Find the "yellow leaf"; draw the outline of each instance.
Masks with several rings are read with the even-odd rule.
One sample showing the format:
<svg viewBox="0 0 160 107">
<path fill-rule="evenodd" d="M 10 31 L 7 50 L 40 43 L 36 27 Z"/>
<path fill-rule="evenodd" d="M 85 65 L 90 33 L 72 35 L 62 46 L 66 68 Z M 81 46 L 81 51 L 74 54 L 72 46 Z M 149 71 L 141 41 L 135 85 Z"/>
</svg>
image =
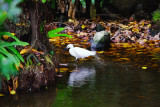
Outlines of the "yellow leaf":
<svg viewBox="0 0 160 107">
<path fill-rule="evenodd" d="M 20 68 L 24 68 L 24 67 L 20 62 Z"/>
<path fill-rule="evenodd" d="M 55 72 L 58 72 L 58 69 L 56 67 Z"/>
<path fill-rule="evenodd" d="M 16 65 L 15 65 L 17 70 L 19 71 L 19 67 Z"/>
<path fill-rule="evenodd" d="M 22 23 L 22 26 L 25 26 L 25 23 Z"/>
<path fill-rule="evenodd" d="M 4 94 L 0 94 L 0 96 L 4 96 Z"/>
<path fill-rule="evenodd" d="M 60 40 L 60 37 L 52 37 L 54 38 L 50 38 L 49 41 L 50 42 L 55 42 Z"/>
<path fill-rule="evenodd" d="M 69 69 L 67 68 L 60 68 L 60 71 L 67 71 Z"/>
<path fill-rule="evenodd" d="M 148 24 L 147 27 L 150 28 L 151 26 L 151 24 Z"/>
<path fill-rule="evenodd" d="M 128 48 L 132 47 L 132 45 L 128 43 L 121 43 L 124 48 Z"/>
<path fill-rule="evenodd" d="M 122 60 L 131 60 L 128 58 L 119 58 Z"/>
<path fill-rule="evenodd" d="M 20 26 L 21 24 L 20 23 L 16 23 L 16 26 Z"/>
<path fill-rule="evenodd" d="M 143 66 L 142 69 L 146 69 L 148 68 Z"/>
<path fill-rule="evenodd" d="M 44 52 L 43 51 L 39 51 L 40 54 L 44 54 Z"/>
<path fill-rule="evenodd" d="M 11 36 L 5 35 L 3 37 L 5 40 L 9 40 L 7 39 Z M 15 35 L 15 33 L 12 33 L 10 34 Z"/>
<path fill-rule="evenodd" d="M 132 31 L 138 33 L 139 33 L 139 29 L 137 28 L 132 28 Z"/>
<path fill-rule="evenodd" d="M 4 35 L 3 38 L 6 40 L 8 40 L 9 36 L 8 35 Z"/>
<path fill-rule="evenodd" d="M 82 25 L 82 29 L 84 29 L 86 26 L 87 25 Z"/>
<path fill-rule="evenodd" d="M 13 35 L 15 35 L 15 33 L 10 33 Z"/>
<path fill-rule="evenodd" d="M 104 51 L 98 51 L 100 52 L 96 52 L 99 53 L 104 53 Z"/>
<path fill-rule="evenodd" d="M 29 50 L 27 49 L 22 49 L 20 52 L 20 54 L 24 54 Z"/>
<path fill-rule="evenodd" d="M 38 52 L 36 49 L 32 49 L 33 52 Z"/>
<path fill-rule="evenodd" d="M 69 19 L 68 22 L 75 22 L 71 19 Z"/>
<path fill-rule="evenodd" d="M 10 92 L 11 95 L 15 95 L 16 93 L 17 92 L 13 90 L 11 91 Z"/>
<path fill-rule="evenodd" d="M 145 42 L 147 42 L 147 39 L 144 39 Z"/>
</svg>

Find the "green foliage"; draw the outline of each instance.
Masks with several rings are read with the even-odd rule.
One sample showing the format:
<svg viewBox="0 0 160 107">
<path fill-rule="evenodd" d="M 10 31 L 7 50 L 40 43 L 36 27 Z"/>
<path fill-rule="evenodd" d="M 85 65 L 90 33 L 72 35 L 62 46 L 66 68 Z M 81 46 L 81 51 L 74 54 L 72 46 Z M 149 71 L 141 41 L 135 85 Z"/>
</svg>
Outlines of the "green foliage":
<svg viewBox="0 0 160 107">
<path fill-rule="evenodd" d="M 23 58 L 19 53 L 14 47 L 14 46 L 23 45 L 29 45 L 28 43 L 24 42 L 22 42 L 17 38 L 10 33 L 8 32 L 0 32 L 0 66 L 1 64 L 0 69 L 0 76 L 4 76 L 9 80 L 11 75 L 13 75 L 17 74 L 17 71 L 16 66 L 19 67 L 20 63 L 20 61 L 24 62 L 24 59 Z M 7 42 L 1 39 L 3 35 L 7 35 L 14 39 L 16 41 L 12 42 Z"/>
<path fill-rule="evenodd" d="M 86 1 L 84 0 L 80 0 L 81 3 L 84 8 L 86 8 Z M 100 3 L 101 8 L 104 2 L 104 0 L 101 0 Z M 91 0 L 92 4 L 94 5 L 95 4 L 95 0 Z M 114 1 L 112 0 L 108 0 L 108 2 L 112 3 Z M 75 0 L 72 0 L 72 3 L 75 3 Z"/>
<path fill-rule="evenodd" d="M 21 13 L 21 9 L 18 7 L 16 6 L 21 2 L 23 1 L 21 0 L 0 0 L 0 26 L 2 26 L 3 22 L 8 18 L 12 20 L 16 21 L 17 18 L 16 17 Z"/>
<path fill-rule="evenodd" d="M 153 14 L 152 14 L 154 22 L 160 21 L 160 10 L 155 11 Z"/>
<path fill-rule="evenodd" d="M 101 0 L 100 5 L 100 7 L 102 7 L 104 2 L 104 0 Z M 109 3 L 112 3 L 114 1 L 112 0 L 108 0 Z"/>
<path fill-rule="evenodd" d="M 95 0 L 91 0 L 92 4 L 94 5 L 95 4 Z"/>
<path fill-rule="evenodd" d="M 63 36 L 67 37 L 72 38 L 70 35 L 64 34 L 56 34 L 64 30 L 66 29 L 64 28 L 59 28 L 52 30 L 48 32 L 48 37 L 50 38 L 54 37 Z"/>
<path fill-rule="evenodd" d="M 81 3 L 84 8 L 86 8 L 86 4 L 85 0 L 80 0 Z"/>
<path fill-rule="evenodd" d="M 81 3 L 84 8 L 86 8 L 86 1 L 84 0 L 80 0 Z M 95 4 L 95 0 L 91 0 L 92 4 Z M 72 3 L 75 3 L 75 0 L 72 0 Z"/>
<path fill-rule="evenodd" d="M 42 3 L 45 3 L 46 1 L 47 0 L 42 0 Z"/>
</svg>

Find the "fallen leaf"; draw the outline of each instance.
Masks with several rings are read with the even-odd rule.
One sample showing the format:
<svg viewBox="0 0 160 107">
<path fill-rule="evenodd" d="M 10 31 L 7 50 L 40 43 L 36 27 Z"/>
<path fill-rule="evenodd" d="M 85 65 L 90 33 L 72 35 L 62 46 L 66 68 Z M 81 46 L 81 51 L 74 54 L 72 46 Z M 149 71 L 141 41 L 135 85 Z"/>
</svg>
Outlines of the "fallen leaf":
<svg viewBox="0 0 160 107">
<path fill-rule="evenodd" d="M 10 92 L 11 95 L 15 95 L 16 93 L 17 92 L 13 90 L 11 91 Z"/>
<path fill-rule="evenodd" d="M 142 69 L 147 69 L 147 67 L 143 66 Z"/>
<path fill-rule="evenodd" d="M 20 52 L 21 55 L 26 53 L 28 50 L 29 49 L 22 49 Z"/>
</svg>

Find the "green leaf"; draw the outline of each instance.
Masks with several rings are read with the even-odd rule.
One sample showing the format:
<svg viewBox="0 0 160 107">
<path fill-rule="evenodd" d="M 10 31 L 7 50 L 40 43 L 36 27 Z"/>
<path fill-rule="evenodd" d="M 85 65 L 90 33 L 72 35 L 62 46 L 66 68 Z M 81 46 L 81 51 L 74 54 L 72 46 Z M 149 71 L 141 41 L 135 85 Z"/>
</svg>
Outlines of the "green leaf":
<svg viewBox="0 0 160 107">
<path fill-rule="evenodd" d="M 10 46 L 11 47 L 7 47 L 7 49 L 11 50 L 23 63 L 24 61 L 23 57 L 19 54 L 19 53 L 14 47 Z"/>
<path fill-rule="evenodd" d="M 1 47 L 0 52 L 0 53 L 8 57 L 10 61 L 11 60 L 13 62 L 19 67 L 20 61 L 18 60 L 11 54 L 4 48 L 2 49 Z"/>
<path fill-rule="evenodd" d="M 0 55 L 0 66 L 1 64 L 0 69 L 0 76 L 4 76 L 9 80 L 10 79 L 10 75 L 14 75 L 17 74 L 17 70 L 14 63 L 8 58 L 4 57 L 1 53 Z"/>
<path fill-rule="evenodd" d="M 86 4 L 85 0 L 80 0 L 81 3 L 84 8 L 86 8 Z"/>
<path fill-rule="evenodd" d="M 1 26 L 7 17 L 7 12 L 5 11 L 0 11 L 0 26 Z"/>
<path fill-rule="evenodd" d="M 43 3 L 47 2 L 45 1 L 47 0 L 42 0 Z"/>
<path fill-rule="evenodd" d="M 95 4 L 95 0 L 91 0 L 92 4 L 94 5 Z"/>
<path fill-rule="evenodd" d="M 102 0 L 100 3 L 100 7 L 102 7 L 104 0 Z"/>
<path fill-rule="evenodd" d="M 73 5 L 75 2 L 75 0 L 72 0 Z"/>
<path fill-rule="evenodd" d="M 73 38 L 69 35 L 65 34 L 56 34 L 64 30 L 66 28 L 58 28 L 53 30 L 52 30 L 48 32 L 48 36 L 49 38 L 54 37 L 64 36 L 66 37 Z"/>
<path fill-rule="evenodd" d="M 0 43 L 0 49 L 4 47 L 12 46 L 17 45 L 30 45 L 26 42 L 10 42 L 12 43 L 8 42 L 4 42 L 6 43 Z"/>
<path fill-rule="evenodd" d="M 52 1 L 52 8 L 55 9 L 56 4 L 56 0 L 52 0 L 51 3 Z"/>
<path fill-rule="evenodd" d="M 21 7 L 20 9 L 17 5 L 23 1 L 24 0 L 11 0 L 13 1 L 9 3 L 9 8 L 7 10 L 7 14 L 9 19 L 14 20 L 14 21 L 18 19 L 16 18 L 21 12 Z"/>
<path fill-rule="evenodd" d="M 52 34 L 48 36 L 50 37 L 48 38 L 54 37 L 58 37 L 62 36 L 72 38 L 72 36 L 65 34 Z"/>
<path fill-rule="evenodd" d="M 58 33 L 66 29 L 67 28 L 59 28 L 52 30 L 47 33 L 55 33 L 53 34 Z"/>
<path fill-rule="evenodd" d="M 7 35 L 13 38 L 15 41 L 19 42 L 20 40 L 15 36 L 9 32 L 0 32 L 0 39 L 3 35 Z"/>
</svg>

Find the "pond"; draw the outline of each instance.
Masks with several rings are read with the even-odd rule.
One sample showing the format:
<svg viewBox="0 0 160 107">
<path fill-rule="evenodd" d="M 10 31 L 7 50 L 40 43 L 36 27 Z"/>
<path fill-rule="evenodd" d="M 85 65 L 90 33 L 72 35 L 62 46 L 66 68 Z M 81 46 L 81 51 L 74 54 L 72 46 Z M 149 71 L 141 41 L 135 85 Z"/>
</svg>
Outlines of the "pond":
<svg viewBox="0 0 160 107">
<path fill-rule="evenodd" d="M 135 64 L 127 63 L 118 63 L 110 60 L 110 58 L 106 57 L 105 54 L 97 55 L 96 57 L 92 57 L 85 61 L 79 60 L 75 63 L 73 57 L 67 54 L 64 54 L 59 56 L 60 61 L 61 65 L 60 71 L 58 74 L 59 76 L 56 81 L 57 82 L 55 87 L 48 87 L 48 89 L 33 93 L 21 94 L 17 94 L 14 96 L 6 96 L 0 97 L 0 103 L 1 107 L 136 107 L 134 106 L 141 107 L 156 107 L 160 106 L 159 100 L 160 98 L 160 73 L 155 70 L 149 69 L 143 69 L 139 67 L 133 66 Z"/>
</svg>

